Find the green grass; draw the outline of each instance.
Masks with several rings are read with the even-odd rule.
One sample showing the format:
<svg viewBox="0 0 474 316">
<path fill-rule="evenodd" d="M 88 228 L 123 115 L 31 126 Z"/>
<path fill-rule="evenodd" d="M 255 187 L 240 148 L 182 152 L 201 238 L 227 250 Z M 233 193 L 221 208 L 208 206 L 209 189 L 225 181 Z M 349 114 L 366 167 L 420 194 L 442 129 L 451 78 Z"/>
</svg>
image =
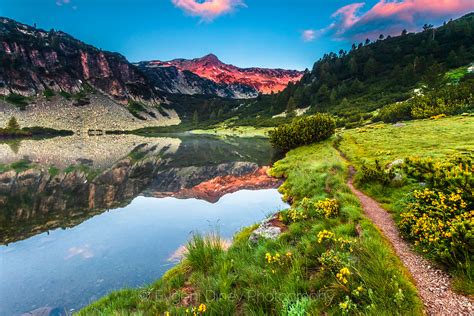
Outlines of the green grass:
<svg viewBox="0 0 474 316">
<path fill-rule="evenodd" d="M 422 120 L 405 122 L 403 126 L 399 127 L 389 124 L 378 124 L 371 127 L 365 127 L 357 129 L 348 130 L 343 133 L 343 140 L 340 145 L 340 148 L 345 154 L 351 162 L 358 166 L 365 162 L 372 162 L 376 159 L 383 163 L 389 163 L 397 159 L 401 159 L 411 156 L 439 158 L 444 158 L 460 152 L 474 152 L 474 116 L 455 116 L 443 118 L 436 120 Z"/>
<path fill-rule="evenodd" d="M 468 66 L 463 66 L 465 67 L 460 67 L 447 72 L 446 73 L 444 76 L 445 80 L 446 80 L 451 83 L 458 83 L 467 73 L 468 75 Z"/>
<path fill-rule="evenodd" d="M 378 160 L 384 165 L 398 159 L 404 159 L 408 157 L 429 157 L 439 160 L 443 160 L 460 153 L 474 153 L 474 116 L 456 116 L 433 120 L 421 120 L 407 122 L 405 126 L 399 127 L 392 125 L 379 125 L 371 127 L 345 131 L 339 144 L 339 148 L 358 169 L 364 164 L 370 164 Z M 365 192 L 380 202 L 385 208 L 391 212 L 397 222 L 401 219 L 400 214 L 406 210 L 403 201 L 410 192 L 421 187 L 418 183 L 408 178 L 399 186 L 385 185 L 378 183 L 359 183 L 358 186 Z M 474 267 L 468 265 L 468 269 L 462 269 L 452 266 L 445 267 L 454 277 L 453 284 L 455 289 L 463 293 L 474 294 Z"/>
<path fill-rule="evenodd" d="M 29 161 L 25 160 L 21 160 L 16 162 L 15 162 L 10 165 L 11 169 L 15 170 L 17 172 L 21 172 L 29 169 L 30 167 L 31 169 L 31 164 Z"/>
<path fill-rule="evenodd" d="M 17 107 L 21 110 L 25 110 L 27 105 L 29 104 L 30 98 L 14 93 L 9 94 L 9 95 L 2 97 L 5 101 Z"/>
<path fill-rule="evenodd" d="M 249 242 L 248 238 L 255 227 L 245 228 L 234 237 L 232 245 L 226 252 L 216 236 L 206 237 L 197 235 L 190 241 L 186 258 L 154 284 L 140 289 L 115 292 L 80 311 L 78 315 L 140 314 L 157 315 L 168 311 L 173 315 L 183 315 L 187 307 L 183 303 L 191 297 L 191 307 L 206 304 L 208 315 L 230 315 L 234 314 L 257 315 L 302 315 L 307 314 L 316 315 L 324 312 L 330 314 L 341 314 L 340 302 L 344 304 L 349 296 L 353 303 L 354 313 L 378 315 L 422 315 L 422 305 L 407 273 L 387 242 L 363 215 L 357 199 L 346 185 L 347 166 L 332 145 L 332 141 L 299 148 L 288 153 L 284 159 L 276 163 L 272 171 L 274 175 L 287 178 L 281 189 L 286 197 L 291 197 L 295 203 L 306 197 L 315 200 L 334 197 L 340 205 L 340 216 L 328 219 L 309 219 L 289 225 L 287 231 L 277 240 L 261 240 L 255 244 Z M 353 241 L 353 252 L 344 253 L 345 263 L 352 273 L 346 285 L 339 283 L 331 270 L 323 270 L 319 260 L 329 246 L 318 242 L 317 234 L 324 229 L 333 232 L 336 236 Z M 273 266 L 266 261 L 266 253 L 279 253 L 285 256 L 289 251 L 292 255 L 281 265 Z M 358 285 L 364 288 L 357 298 L 353 291 Z"/>
</svg>

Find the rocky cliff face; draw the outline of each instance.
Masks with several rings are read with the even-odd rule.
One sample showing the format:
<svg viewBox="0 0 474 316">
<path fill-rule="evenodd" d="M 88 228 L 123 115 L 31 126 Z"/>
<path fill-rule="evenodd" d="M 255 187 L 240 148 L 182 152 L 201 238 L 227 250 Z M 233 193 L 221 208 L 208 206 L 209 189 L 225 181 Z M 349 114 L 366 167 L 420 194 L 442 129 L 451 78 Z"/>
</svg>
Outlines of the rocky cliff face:
<svg viewBox="0 0 474 316">
<path fill-rule="evenodd" d="M 241 68 L 223 63 L 213 53 L 203 57 L 191 60 L 181 59 L 177 59 L 169 61 L 157 61 L 142 62 L 137 65 L 147 74 L 158 89 L 174 93 L 173 91 L 186 94 L 212 94 L 222 96 L 237 98 L 248 98 L 255 97 L 260 93 L 266 94 L 283 90 L 290 82 L 295 82 L 301 79 L 303 72 L 292 70 L 257 68 Z M 167 81 L 172 84 L 169 86 L 163 86 L 158 78 L 163 77 L 165 73 L 169 75 Z"/>
<path fill-rule="evenodd" d="M 82 42 L 63 32 L 51 30 L 49 32 L 22 24 L 8 18 L 0 18 L 0 94 L 7 95 L 11 93 L 15 93 L 27 96 L 33 96 L 46 90 L 50 90 L 58 92 L 77 93 L 85 89 L 91 89 L 96 90 L 125 105 L 130 99 L 147 104 L 159 104 L 163 99 L 137 67 L 131 64 L 120 54 L 103 51 Z"/>
<path fill-rule="evenodd" d="M 182 70 L 174 66 L 164 66 L 150 62 L 140 62 L 137 65 L 146 75 L 154 86 L 158 90 L 174 94 L 197 95 L 204 95 L 217 96 L 227 98 L 236 98 L 234 99 L 250 98 L 258 96 L 258 91 L 253 87 L 243 84 L 237 83 L 233 84 L 219 83 L 207 78 L 202 77 L 188 70 Z"/>
</svg>

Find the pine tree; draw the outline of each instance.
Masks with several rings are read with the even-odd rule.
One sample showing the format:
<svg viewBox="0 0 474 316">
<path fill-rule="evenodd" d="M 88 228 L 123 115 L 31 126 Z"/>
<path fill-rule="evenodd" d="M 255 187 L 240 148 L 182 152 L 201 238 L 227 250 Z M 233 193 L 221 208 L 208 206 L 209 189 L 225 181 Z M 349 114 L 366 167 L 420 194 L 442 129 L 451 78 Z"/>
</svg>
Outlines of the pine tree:
<svg viewBox="0 0 474 316">
<path fill-rule="evenodd" d="M 20 128 L 20 126 L 15 117 L 11 117 L 7 124 L 6 128 L 10 130 L 19 130 Z"/>
<path fill-rule="evenodd" d="M 296 107 L 296 103 L 293 97 L 290 97 L 290 99 L 288 101 L 286 109 L 287 116 L 294 116 L 295 114 Z"/>
<path fill-rule="evenodd" d="M 451 50 L 449 54 L 448 55 L 447 59 L 447 63 L 449 67 L 456 67 L 458 64 L 458 57 L 455 51 Z"/>
<path fill-rule="evenodd" d="M 366 78 L 372 78 L 375 74 L 377 70 L 377 64 L 374 58 L 371 57 L 366 63 L 364 67 L 364 74 Z"/>
<path fill-rule="evenodd" d="M 353 75 L 357 74 L 358 70 L 358 67 L 356 59 L 353 57 L 352 57 L 349 62 L 349 66 L 350 74 Z"/>
<path fill-rule="evenodd" d="M 198 124 L 199 122 L 199 115 L 197 111 L 198 110 L 195 110 L 193 116 L 193 122 L 194 124 Z"/>
</svg>

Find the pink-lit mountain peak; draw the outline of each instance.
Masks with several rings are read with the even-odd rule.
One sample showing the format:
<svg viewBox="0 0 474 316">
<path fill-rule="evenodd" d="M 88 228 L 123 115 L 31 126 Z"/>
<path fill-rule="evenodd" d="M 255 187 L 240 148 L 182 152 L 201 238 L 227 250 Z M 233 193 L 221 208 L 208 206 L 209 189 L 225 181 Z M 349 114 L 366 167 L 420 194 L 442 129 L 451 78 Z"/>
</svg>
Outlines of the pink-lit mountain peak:
<svg viewBox="0 0 474 316">
<path fill-rule="evenodd" d="M 182 71 L 189 71 L 199 76 L 213 81 L 218 83 L 247 85 L 254 88 L 260 92 L 265 93 L 278 92 L 282 90 L 287 86 L 289 82 L 297 82 L 302 76 L 304 72 L 293 70 L 259 68 L 255 67 L 251 68 L 241 68 L 230 64 L 226 64 L 219 60 L 217 56 L 213 54 L 209 54 L 203 57 L 194 59 L 176 59 L 169 61 L 156 61 L 150 62 L 154 65 L 164 67 L 175 67 Z"/>
</svg>

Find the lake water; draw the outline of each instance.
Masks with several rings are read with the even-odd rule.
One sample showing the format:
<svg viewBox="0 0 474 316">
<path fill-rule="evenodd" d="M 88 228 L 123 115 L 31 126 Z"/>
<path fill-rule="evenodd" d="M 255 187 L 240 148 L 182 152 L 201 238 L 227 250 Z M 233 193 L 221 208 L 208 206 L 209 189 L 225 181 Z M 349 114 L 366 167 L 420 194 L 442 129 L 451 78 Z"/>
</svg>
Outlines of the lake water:
<svg viewBox="0 0 474 316">
<path fill-rule="evenodd" d="M 0 315 L 16 315 L 47 307 L 69 311 L 78 309 L 114 290 L 126 287 L 137 287 L 151 283 L 179 261 L 182 248 L 194 233 L 217 232 L 228 240 L 243 227 L 262 220 L 269 214 L 286 207 L 276 189 L 277 182 L 265 175 L 265 166 L 269 165 L 274 157 L 267 140 L 230 138 L 222 140 L 210 137 L 173 137 L 151 138 L 129 135 L 86 138 L 70 137 L 35 140 L 10 141 L 0 144 Z"/>
</svg>

